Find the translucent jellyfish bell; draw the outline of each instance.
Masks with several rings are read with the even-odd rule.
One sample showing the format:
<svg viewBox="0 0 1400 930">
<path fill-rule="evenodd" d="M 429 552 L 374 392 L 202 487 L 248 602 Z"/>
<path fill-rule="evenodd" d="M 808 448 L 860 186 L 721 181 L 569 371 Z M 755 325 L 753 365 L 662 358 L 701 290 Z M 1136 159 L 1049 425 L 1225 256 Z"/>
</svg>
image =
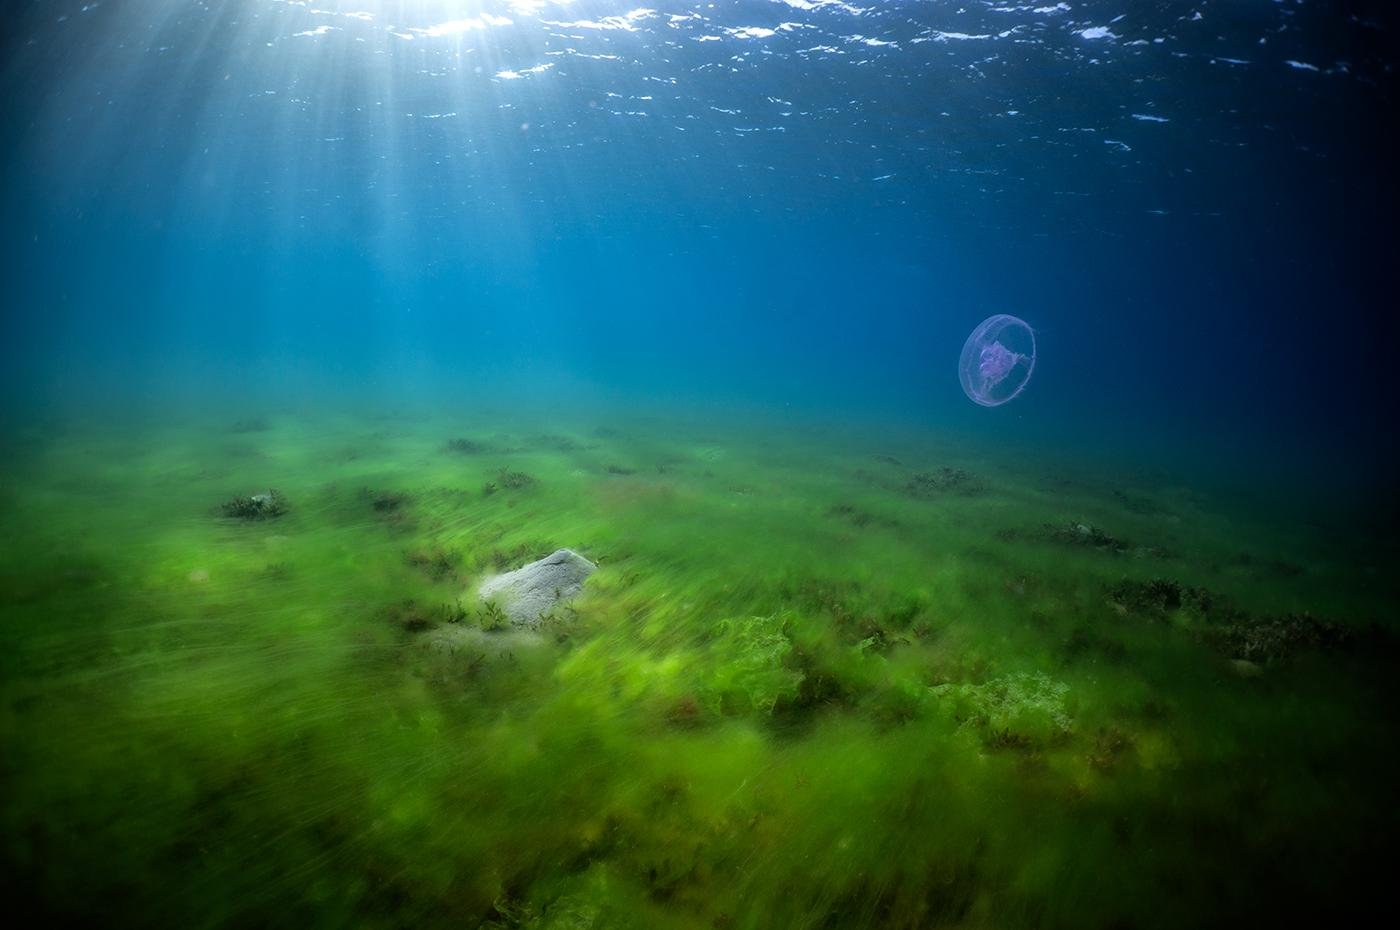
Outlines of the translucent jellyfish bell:
<svg viewBox="0 0 1400 930">
<path fill-rule="evenodd" d="M 1024 388 L 1034 368 L 1036 356 L 1034 333 L 1025 322 L 1011 315 L 999 314 L 984 320 L 971 334 L 964 345 L 959 362 L 959 376 L 962 387 L 969 398 L 979 405 L 991 407 L 1003 404 L 1017 396 Z"/>
</svg>

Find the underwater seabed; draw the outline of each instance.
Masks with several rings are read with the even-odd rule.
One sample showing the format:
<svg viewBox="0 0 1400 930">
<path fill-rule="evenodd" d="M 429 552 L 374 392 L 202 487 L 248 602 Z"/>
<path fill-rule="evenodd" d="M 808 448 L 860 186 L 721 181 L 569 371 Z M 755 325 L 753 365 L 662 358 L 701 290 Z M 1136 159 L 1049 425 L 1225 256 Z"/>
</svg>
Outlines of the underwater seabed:
<svg viewBox="0 0 1400 930">
<path fill-rule="evenodd" d="M 30 431 L 15 445 L 0 494 L 4 898 L 34 921 L 140 926 L 661 928 L 1184 927 L 1344 914 L 1382 892 L 1382 852 L 1395 834 L 1393 704 L 1393 548 L 1144 476 L 1032 466 L 926 436 L 876 442 L 816 433 L 604 420 L 572 423 L 273 416 L 202 425 Z M 599 565 L 578 598 L 549 615 L 538 632 L 516 630 L 473 597 L 478 581 L 568 546 Z"/>
</svg>

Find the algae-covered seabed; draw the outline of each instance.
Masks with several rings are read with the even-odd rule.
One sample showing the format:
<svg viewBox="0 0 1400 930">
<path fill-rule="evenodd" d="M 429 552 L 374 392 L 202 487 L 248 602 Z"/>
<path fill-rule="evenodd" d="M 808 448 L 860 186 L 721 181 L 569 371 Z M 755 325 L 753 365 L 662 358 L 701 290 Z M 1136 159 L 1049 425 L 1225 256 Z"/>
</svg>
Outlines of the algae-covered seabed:
<svg viewBox="0 0 1400 930">
<path fill-rule="evenodd" d="M 1194 926 L 1348 910 L 1382 888 L 1380 853 L 1394 831 L 1390 619 L 1396 588 L 1381 544 L 1144 473 L 1020 464 L 931 435 L 871 438 L 793 429 L 597 420 L 576 422 L 272 416 L 263 421 L 32 430 L 13 436 L 0 495 L 4 879 L 7 899 L 32 917 L 114 925 L 637 928 Z M 534 638 L 485 629 L 469 590 L 481 577 L 568 546 L 600 564 L 582 596 Z M 286 495 L 288 514 L 249 522 L 220 516 L 219 502 L 270 487 Z"/>
</svg>

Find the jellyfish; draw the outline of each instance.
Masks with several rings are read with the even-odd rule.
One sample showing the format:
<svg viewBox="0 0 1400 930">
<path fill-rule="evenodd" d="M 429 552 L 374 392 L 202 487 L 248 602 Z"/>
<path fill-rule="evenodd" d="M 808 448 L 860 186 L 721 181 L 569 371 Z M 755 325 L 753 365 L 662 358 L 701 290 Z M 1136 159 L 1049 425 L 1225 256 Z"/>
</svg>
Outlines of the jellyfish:
<svg viewBox="0 0 1400 930">
<path fill-rule="evenodd" d="M 995 387 L 1008 375 L 1023 356 L 1009 350 L 999 342 L 995 342 L 982 348 L 980 353 L 979 372 L 985 388 Z"/>
<path fill-rule="evenodd" d="M 1024 388 L 1033 370 L 1036 357 L 1034 333 L 1025 322 L 1011 315 L 999 314 L 984 320 L 970 335 L 963 348 L 959 365 L 959 378 L 964 391 L 973 402 L 983 406 L 998 406 L 1017 396 Z"/>
</svg>

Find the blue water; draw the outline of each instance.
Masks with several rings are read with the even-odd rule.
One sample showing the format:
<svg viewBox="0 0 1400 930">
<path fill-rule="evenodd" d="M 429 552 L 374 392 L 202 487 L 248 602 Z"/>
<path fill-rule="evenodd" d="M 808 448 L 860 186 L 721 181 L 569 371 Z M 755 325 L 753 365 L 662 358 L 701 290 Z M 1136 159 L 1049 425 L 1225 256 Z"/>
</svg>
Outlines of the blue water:
<svg viewBox="0 0 1400 930">
<path fill-rule="evenodd" d="M 27 0 L 5 13 L 3 112 L 4 307 L 0 345 L 7 414 L 184 410 L 270 403 L 619 404 L 905 425 L 1095 455 L 1123 452 L 1174 466 L 1228 470 L 1241 482 L 1288 477 L 1370 492 L 1394 487 L 1394 21 L 1388 3 L 965 3 L 784 0 L 727 3 L 485 2 L 71 2 Z M 1041 354 L 1031 387 L 1007 408 L 983 410 L 960 394 L 955 365 L 964 338 L 982 318 L 1006 311 L 1035 326 Z"/>
<path fill-rule="evenodd" d="M 1396 833 L 1397 493 L 1397 0 L 216 0 L 9 0 L 0 4 L 0 892 L 13 926 L 806 930 L 1350 926 L 1389 903 L 1385 848 Z M 964 396 L 957 365 L 969 332 L 1000 313 L 1033 327 L 1038 360 L 1024 393 L 991 409 Z"/>
</svg>

